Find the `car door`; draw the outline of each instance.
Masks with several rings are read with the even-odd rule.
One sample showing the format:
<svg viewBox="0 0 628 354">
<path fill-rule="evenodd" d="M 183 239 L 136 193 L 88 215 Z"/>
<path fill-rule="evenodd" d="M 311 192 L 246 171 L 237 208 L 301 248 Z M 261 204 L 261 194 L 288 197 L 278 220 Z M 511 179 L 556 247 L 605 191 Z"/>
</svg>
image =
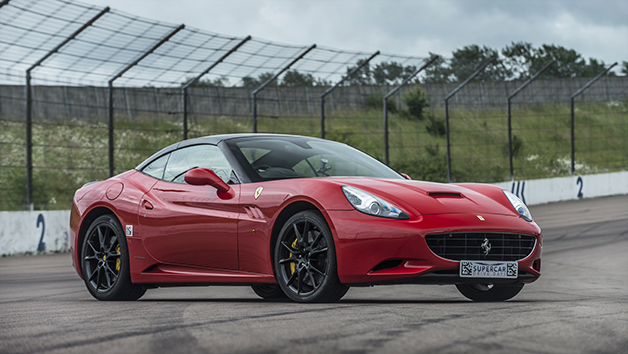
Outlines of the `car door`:
<svg viewBox="0 0 628 354">
<path fill-rule="evenodd" d="M 239 189 L 230 165 L 220 149 L 214 145 L 195 145 L 182 148 L 171 153 L 167 162 L 163 176 L 143 197 L 140 203 L 139 223 L 145 247 L 149 253 L 159 261 L 187 265 L 235 270 L 238 269 L 237 240 L 237 230 Z M 187 171 L 196 167 L 210 168 L 236 191 L 235 198 L 221 199 L 217 194 L 217 190 L 211 186 L 196 186 L 185 183 L 184 176 Z"/>
</svg>

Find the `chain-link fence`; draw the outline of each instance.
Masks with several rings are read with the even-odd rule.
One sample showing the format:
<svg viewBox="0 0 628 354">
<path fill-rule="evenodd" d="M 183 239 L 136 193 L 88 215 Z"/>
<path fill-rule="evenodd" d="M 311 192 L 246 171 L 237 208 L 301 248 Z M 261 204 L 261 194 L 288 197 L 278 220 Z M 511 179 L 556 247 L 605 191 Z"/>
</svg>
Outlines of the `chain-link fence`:
<svg viewBox="0 0 628 354">
<path fill-rule="evenodd" d="M 447 147 L 444 100 L 458 83 L 426 83 L 423 72 L 388 99 L 388 145 L 384 144 L 383 97 L 426 62 L 428 58 L 379 53 L 347 51 L 311 45 L 286 45 L 249 37 L 231 37 L 192 28 L 153 21 L 116 11 L 63 0 L 4 0 L 0 6 L 0 210 L 43 209 L 68 209 L 74 190 L 89 181 L 100 180 L 133 167 L 159 149 L 186 137 L 235 132 L 271 132 L 319 136 L 352 144 L 383 161 L 389 153 L 391 166 L 416 178 L 447 182 Z M 450 98 L 448 115 L 451 181 L 502 181 L 510 178 L 506 103 L 509 95 L 521 85 L 520 81 L 482 81 L 482 74 Z M 569 98 L 590 79 L 536 80 L 513 100 L 511 146 L 515 179 L 567 175 L 565 157 L 569 163 L 570 123 Z M 628 120 L 626 110 L 628 91 L 627 77 L 604 77 L 575 99 L 576 173 L 589 173 L 627 169 Z"/>
</svg>

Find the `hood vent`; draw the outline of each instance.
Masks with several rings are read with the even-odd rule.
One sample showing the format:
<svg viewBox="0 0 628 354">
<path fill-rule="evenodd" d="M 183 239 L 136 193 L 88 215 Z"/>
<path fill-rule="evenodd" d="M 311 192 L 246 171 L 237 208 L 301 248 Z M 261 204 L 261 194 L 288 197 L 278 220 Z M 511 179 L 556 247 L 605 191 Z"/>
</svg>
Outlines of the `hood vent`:
<svg viewBox="0 0 628 354">
<path fill-rule="evenodd" d="M 452 192 L 429 192 L 428 195 L 432 197 L 449 197 L 462 198 L 462 196 L 460 193 Z"/>
</svg>

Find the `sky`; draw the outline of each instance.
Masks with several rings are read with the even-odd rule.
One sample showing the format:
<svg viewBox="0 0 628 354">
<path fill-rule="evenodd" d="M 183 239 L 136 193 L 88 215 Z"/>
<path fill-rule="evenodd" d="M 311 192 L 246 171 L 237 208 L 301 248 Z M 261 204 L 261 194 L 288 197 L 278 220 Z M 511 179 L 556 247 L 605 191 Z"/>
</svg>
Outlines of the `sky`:
<svg viewBox="0 0 628 354">
<path fill-rule="evenodd" d="M 622 0 L 367 0 L 139 0 L 80 0 L 81 2 L 114 9 L 138 16 L 175 24 L 183 24 L 211 32 L 234 36 L 248 36 L 285 44 L 304 45 L 313 44 L 336 49 L 369 52 L 379 50 L 384 53 L 428 57 L 430 52 L 450 58 L 454 50 L 473 44 L 500 50 L 514 42 L 530 42 L 535 48 L 545 44 L 553 44 L 576 50 L 586 59 L 593 58 L 604 61 L 607 65 L 628 60 L 628 1 Z"/>
</svg>

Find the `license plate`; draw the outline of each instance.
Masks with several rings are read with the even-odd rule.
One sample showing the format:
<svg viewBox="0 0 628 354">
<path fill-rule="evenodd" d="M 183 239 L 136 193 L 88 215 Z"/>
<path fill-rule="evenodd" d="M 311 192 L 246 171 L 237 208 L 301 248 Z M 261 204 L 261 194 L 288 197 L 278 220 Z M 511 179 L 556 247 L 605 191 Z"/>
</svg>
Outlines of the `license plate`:
<svg viewBox="0 0 628 354">
<path fill-rule="evenodd" d="M 482 261 L 463 261 L 460 262 L 460 268 L 459 273 L 460 277 L 475 278 L 512 278 L 516 279 L 518 274 L 518 262 Z"/>
</svg>

